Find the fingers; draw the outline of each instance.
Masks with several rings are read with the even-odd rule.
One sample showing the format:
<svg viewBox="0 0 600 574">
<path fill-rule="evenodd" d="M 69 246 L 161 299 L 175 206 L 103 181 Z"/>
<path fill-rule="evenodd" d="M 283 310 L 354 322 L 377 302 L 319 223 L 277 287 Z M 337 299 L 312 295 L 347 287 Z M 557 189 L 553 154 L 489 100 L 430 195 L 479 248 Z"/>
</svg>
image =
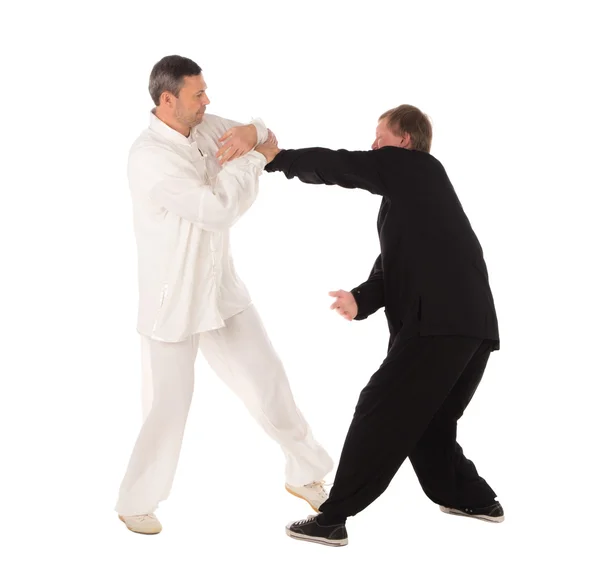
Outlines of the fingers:
<svg viewBox="0 0 600 574">
<path fill-rule="evenodd" d="M 227 161 L 240 157 L 251 150 L 248 146 L 242 143 L 232 141 L 223 145 L 216 153 L 216 157 L 221 160 L 221 164 Z"/>
<path fill-rule="evenodd" d="M 330 305 L 330 309 L 336 311 L 341 315 L 346 318 L 350 318 L 350 314 L 349 307 L 345 305 L 343 301 L 338 298 Z"/>
<path fill-rule="evenodd" d="M 340 305 L 336 307 L 332 306 L 333 309 L 334 307 L 338 314 L 347 320 L 351 321 L 352 319 L 350 311 L 346 308 Z"/>
<path fill-rule="evenodd" d="M 228 156 L 230 152 L 230 148 L 228 147 L 226 148 L 221 148 L 217 154 L 217 158 L 218 157 L 221 164 L 222 164 L 226 161 Z"/>
<path fill-rule="evenodd" d="M 349 321 L 353 319 L 352 315 L 354 311 L 351 303 L 346 296 L 348 293 L 343 290 L 339 290 L 335 291 L 330 291 L 328 294 L 331 296 L 336 298 L 334 302 L 330 305 L 330 309 L 336 311 L 344 318 Z"/>
<path fill-rule="evenodd" d="M 232 147 L 229 145 L 225 145 L 224 143 L 224 145 L 220 147 L 216 154 L 217 159 L 218 158 L 221 157 L 224 153 L 230 149 Z"/>
<path fill-rule="evenodd" d="M 278 142 L 277 138 L 274 133 L 269 130 L 269 137 L 267 141 L 267 143 L 269 143 L 277 147 L 278 146 Z"/>
<path fill-rule="evenodd" d="M 232 130 L 228 130 L 218 141 L 222 142 L 229 138 L 232 134 Z"/>
<path fill-rule="evenodd" d="M 220 155 L 219 160 L 221 165 L 222 165 L 226 162 L 231 160 L 232 159 L 235 152 L 235 150 L 232 145 L 226 148 L 227 149 L 222 148 L 218 151 L 222 152 Z"/>
<path fill-rule="evenodd" d="M 232 152 L 229 156 L 227 161 L 230 161 L 239 157 L 242 155 L 243 155 L 243 151 L 241 149 L 232 147 Z"/>
</svg>

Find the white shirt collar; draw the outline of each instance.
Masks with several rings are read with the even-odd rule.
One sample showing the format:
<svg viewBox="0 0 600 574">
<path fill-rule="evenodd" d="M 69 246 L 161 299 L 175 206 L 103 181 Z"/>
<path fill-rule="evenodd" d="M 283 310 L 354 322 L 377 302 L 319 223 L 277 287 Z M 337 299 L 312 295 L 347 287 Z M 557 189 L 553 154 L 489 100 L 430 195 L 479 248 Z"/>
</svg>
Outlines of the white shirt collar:
<svg viewBox="0 0 600 574">
<path fill-rule="evenodd" d="M 166 124 L 156 116 L 153 109 L 150 113 L 150 129 L 158 133 L 173 143 L 189 145 L 194 142 L 192 136 L 193 130 L 190 131 L 190 136 L 186 137 Z"/>
</svg>

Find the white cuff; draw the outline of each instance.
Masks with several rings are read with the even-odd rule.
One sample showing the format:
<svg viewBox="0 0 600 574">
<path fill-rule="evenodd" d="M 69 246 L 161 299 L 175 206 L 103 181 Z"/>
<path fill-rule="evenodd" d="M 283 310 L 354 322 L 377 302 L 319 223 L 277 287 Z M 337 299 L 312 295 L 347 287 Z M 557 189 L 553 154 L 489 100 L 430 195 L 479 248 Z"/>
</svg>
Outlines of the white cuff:
<svg viewBox="0 0 600 574">
<path fill-rule="evenodd" d="M 266 157 L 262 153 L 252 150 L 245 155 L 249 158 L 248 159 L 252 158 L 251 163 L 259 167 L 263 170 L 267 162 Z"/>
<path fill-rule="evenodd" d="M 265 143 L 268 139 L 268 131 L 263 121 L 259 118 L 253 118 L 251 122 L 257 129 L 257 145 Z"/>
</svg>

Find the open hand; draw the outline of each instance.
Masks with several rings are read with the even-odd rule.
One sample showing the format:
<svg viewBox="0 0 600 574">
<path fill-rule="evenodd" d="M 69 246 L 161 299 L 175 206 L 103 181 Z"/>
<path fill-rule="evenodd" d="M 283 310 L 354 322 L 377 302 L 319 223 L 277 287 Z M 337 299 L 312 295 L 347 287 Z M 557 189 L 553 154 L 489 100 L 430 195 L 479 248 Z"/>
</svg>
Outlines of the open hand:
<svg viewBox="0 0 600 574">
<path fill-rule="evenodd" d="M 354 319 L 358 313 L 358 309 L 356 301 L 352 293 L 342 290 L 328 292 L 330 296 L 335 297 L 335 299 L 330 308 L 336 310 L 341 316 L 350 321 Z"/>
<path fill-rule="evenodd" d="M 253 149 L 257 142 L 257 128 L 252 124 L 234 127 L 227 131 L 218 141 L 223 143 L 216 155 L 221 165 L 228 161 L 238 158 Z"/>
</svg>

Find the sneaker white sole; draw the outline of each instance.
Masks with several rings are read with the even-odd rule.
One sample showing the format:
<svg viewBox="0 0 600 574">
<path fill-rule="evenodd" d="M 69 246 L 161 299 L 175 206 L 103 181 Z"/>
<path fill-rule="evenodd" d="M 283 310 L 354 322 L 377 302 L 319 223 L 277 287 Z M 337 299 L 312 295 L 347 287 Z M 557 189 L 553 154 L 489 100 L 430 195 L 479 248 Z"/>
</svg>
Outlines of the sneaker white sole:
<svg viewBox="0 0 600 574">
<path fill-rule="evenodd" d="M 440 506 L 440 510 L 445 513 L 451 515 L 473 518 L 487 522 L 496 523 L 500 523 L 504 521 L 504 516 L 497 517 L 493 517 L 485 515 L 481 515 L 469 514 L 456 509 Z"/>
<path fill-rule="evenodd" d="M 309 504 L 313 511 L 317 512 L 318 514 L 319 510 L 319 509 L 312 504 L 308 499 L 292 490 L 286 485 L 285 487 L 286 491 L 294 496 L 303 500 Z"/>
<path fill-rule="evenodd" d="M 311 542 L 333 547 L 338 547 L 345 546 L 349 543 L 347 538 L 338 540 L 331 540 L 324 538 L 316 537 L 312 537 L 296 533 L 286 528 L 286 534 L 290 537 L 297 540 Z"/>
<path fill-rule="evenodd" d="M 162 531 L 162 527 L 159 527 L 159 529 L 155 531 L 148 532 L 138 531 L 140 530 L 135 530 L 128 525 L 127 524 L 124 518 L 120 515 L 117 517 L 124 523 L 128 530 L 135 533 L 146 535 L 154 535 L 158 534 Z"/>
</svg>

